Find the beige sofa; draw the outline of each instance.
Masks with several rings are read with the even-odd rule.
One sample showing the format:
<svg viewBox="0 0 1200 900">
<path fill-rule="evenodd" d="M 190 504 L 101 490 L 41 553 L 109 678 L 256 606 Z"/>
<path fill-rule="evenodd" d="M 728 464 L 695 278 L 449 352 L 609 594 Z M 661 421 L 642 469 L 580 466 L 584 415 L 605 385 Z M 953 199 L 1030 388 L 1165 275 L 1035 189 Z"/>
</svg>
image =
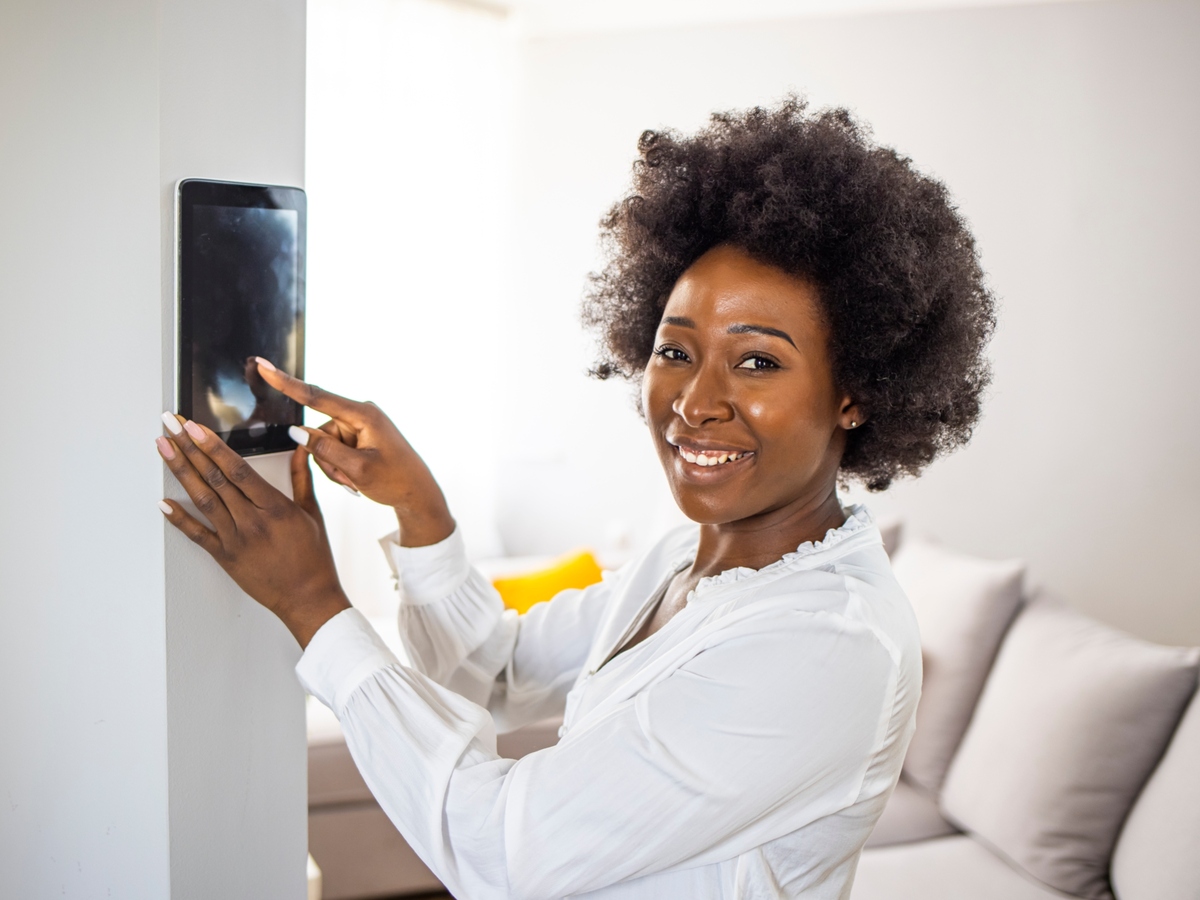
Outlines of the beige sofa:
<svg viewBox="0 0 1200 900">
<path fill-rule="evenodd" d="M 1045 596 L 1028 597 L 1020 562 L 977 559 L 913 538 L 893 553 L 896 572 L 914 604 L 922 629 L 925 681 L 917 728 L 900 782 L 862 856 L 851 900 L 1037 900 L 1071 897 L 1100 900 L 1200 900 L 1200 696 L 1195 699 L 1200 650 L 1154 645 L 1110 629 Z M 311 852 L 323 870 L 326 900 L 391 896 L 435 890 L 439 883 L 410 850 L 373 801 L 328 714 L 315 709 L 310 730 L 309 820 Z M 554 743 L 558 723 L 549 722 L 500 738 L 502 754 L 513 758 Z"/>
<path fill-rule="evenodd" d="M 860 860 L 852 900 L 1042 900 L 1065 897 L 1110 900 L 1200 900 L 1200 697 L 1196 693 L 1199 651 L 1151 644 L 1104 626 L 1044 595 L 1025 598 L 1018 564 L 976 560 L 916 540 L 895 554 L 895 568 L 921 619 L 926 680 L 915 734 L 901 779 Z"/>
</svg>

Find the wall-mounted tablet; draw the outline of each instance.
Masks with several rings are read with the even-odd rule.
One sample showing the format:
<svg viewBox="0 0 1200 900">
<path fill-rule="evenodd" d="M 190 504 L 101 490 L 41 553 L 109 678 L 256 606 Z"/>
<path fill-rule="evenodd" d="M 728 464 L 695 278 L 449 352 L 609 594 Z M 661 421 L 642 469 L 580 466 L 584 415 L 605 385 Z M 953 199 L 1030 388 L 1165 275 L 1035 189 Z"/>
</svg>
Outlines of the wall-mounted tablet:
<svg viewBox="0 0 1200 900">
<path fill-rule="evenodd" d="M 177 361 L 176 400 L 179 413 L 218 432 L 229 445 L 244 456 L 289 450 L 296 446 L 287 435 L 288 426 L 302 424 L 302 406 L 266 385 L 258 374 L 253 358 L 260 355 L 299 379 L 304 375 L 306 196 L 300 188 L 186 179 L 177 185 Z"/>
</svg>

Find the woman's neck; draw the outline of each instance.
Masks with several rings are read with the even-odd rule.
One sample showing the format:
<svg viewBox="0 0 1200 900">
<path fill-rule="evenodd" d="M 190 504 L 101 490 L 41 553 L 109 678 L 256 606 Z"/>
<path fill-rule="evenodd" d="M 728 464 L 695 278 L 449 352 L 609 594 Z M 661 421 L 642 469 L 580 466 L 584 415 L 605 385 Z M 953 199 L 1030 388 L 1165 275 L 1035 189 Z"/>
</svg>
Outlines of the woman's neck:
<svg viewBox="0 0 1200 900">
<path fill-rule="evenodd" d="M 821 541 L 830 529 L 839 527 L 847 520 L 837 496 L 836 486 L 832 486 L 809 498 L 803 498 L 782 508 L 732 523 L 701 525 L 700 538 L 690 575 L 697 578 L 712 576 L 732 568 L 743 567 L 760 570 L 807 541 Z"/>
</svg>

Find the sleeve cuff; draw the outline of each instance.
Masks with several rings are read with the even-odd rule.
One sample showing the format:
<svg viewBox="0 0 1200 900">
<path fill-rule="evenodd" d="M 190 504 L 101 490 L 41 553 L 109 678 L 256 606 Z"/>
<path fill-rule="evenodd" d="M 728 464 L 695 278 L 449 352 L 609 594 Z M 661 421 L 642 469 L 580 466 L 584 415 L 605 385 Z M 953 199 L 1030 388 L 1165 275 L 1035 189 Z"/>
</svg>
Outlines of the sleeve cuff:
<svg viewBox="0 0 1200 900">
<path fill-rule="evenodd" d="M 402 600 L 411 605 L 425 605 L 442 600 L 461 587 L 469 576 L 470 567 L 460 529 L 456 526 L 450 536 L 438 543 L 421 547 L 402 547 L 399 543 L 399 532 L 393 532 L 380 541 L 398 586 Z"/>
<path fill-rule="evenodd" d="M 341 612 L 326 622 L 311 639 L 296 667 L 296 673 L 305 690 L 317 698 L 339 716 L 348 698 L 361 683 L 375 672 L 398 664 L 398 660 L 359 611 L 353 608 Z"/>
</svg>

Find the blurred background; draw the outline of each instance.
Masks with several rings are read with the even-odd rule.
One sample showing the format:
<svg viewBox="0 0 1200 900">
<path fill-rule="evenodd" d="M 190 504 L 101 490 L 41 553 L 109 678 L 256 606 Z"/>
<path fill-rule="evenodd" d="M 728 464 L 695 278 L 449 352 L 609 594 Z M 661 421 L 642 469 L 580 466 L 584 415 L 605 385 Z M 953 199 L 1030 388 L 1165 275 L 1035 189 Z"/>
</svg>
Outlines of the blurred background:
<svg viewBox="0 0 1200 900">
<path fill-rule="evenodd" d="M 874 134 L 947 184 L 974 230 L 1001 313 L 991 352 L 996 374 L 983 420 L 970 447 L 868 501 L 877 514 L 901 516 L 907 527 L 978 555 L 1028 559 L 1031 577 L 1102 619 L 1148 638 L 1173 643 L 1200 643 L 1198 400 L 1194 344 L 1200 320 L 1195 279 L 1200 137 L 1200 4 L 1156 0 L 1026 3 L 741 0 L 738 4 L 673 0 L 308 0 L 307 180 L 309 200 L 309 377 L 324 387 L 383 406 L 422 453 L 443 485 L 474 557 L 550 555 L 585 545 L 616 566 L 678 520 L 627 385 L 588 379 L 595 346 L 578 321 L 586 274 L 600 265 L 597 220 L 627 188 L 638 135 L 646 128 L 696 129 L 713 111 L 774 103 L 792 89 L 822 105 L 845 105 L 874 127 Z M 374 541 L 395 527 L 390 512 L 325 485 L 321 491 L 343 576 L 355 602 L 374 614 L 395 608 L 392 581 Z"/>
</svg>

